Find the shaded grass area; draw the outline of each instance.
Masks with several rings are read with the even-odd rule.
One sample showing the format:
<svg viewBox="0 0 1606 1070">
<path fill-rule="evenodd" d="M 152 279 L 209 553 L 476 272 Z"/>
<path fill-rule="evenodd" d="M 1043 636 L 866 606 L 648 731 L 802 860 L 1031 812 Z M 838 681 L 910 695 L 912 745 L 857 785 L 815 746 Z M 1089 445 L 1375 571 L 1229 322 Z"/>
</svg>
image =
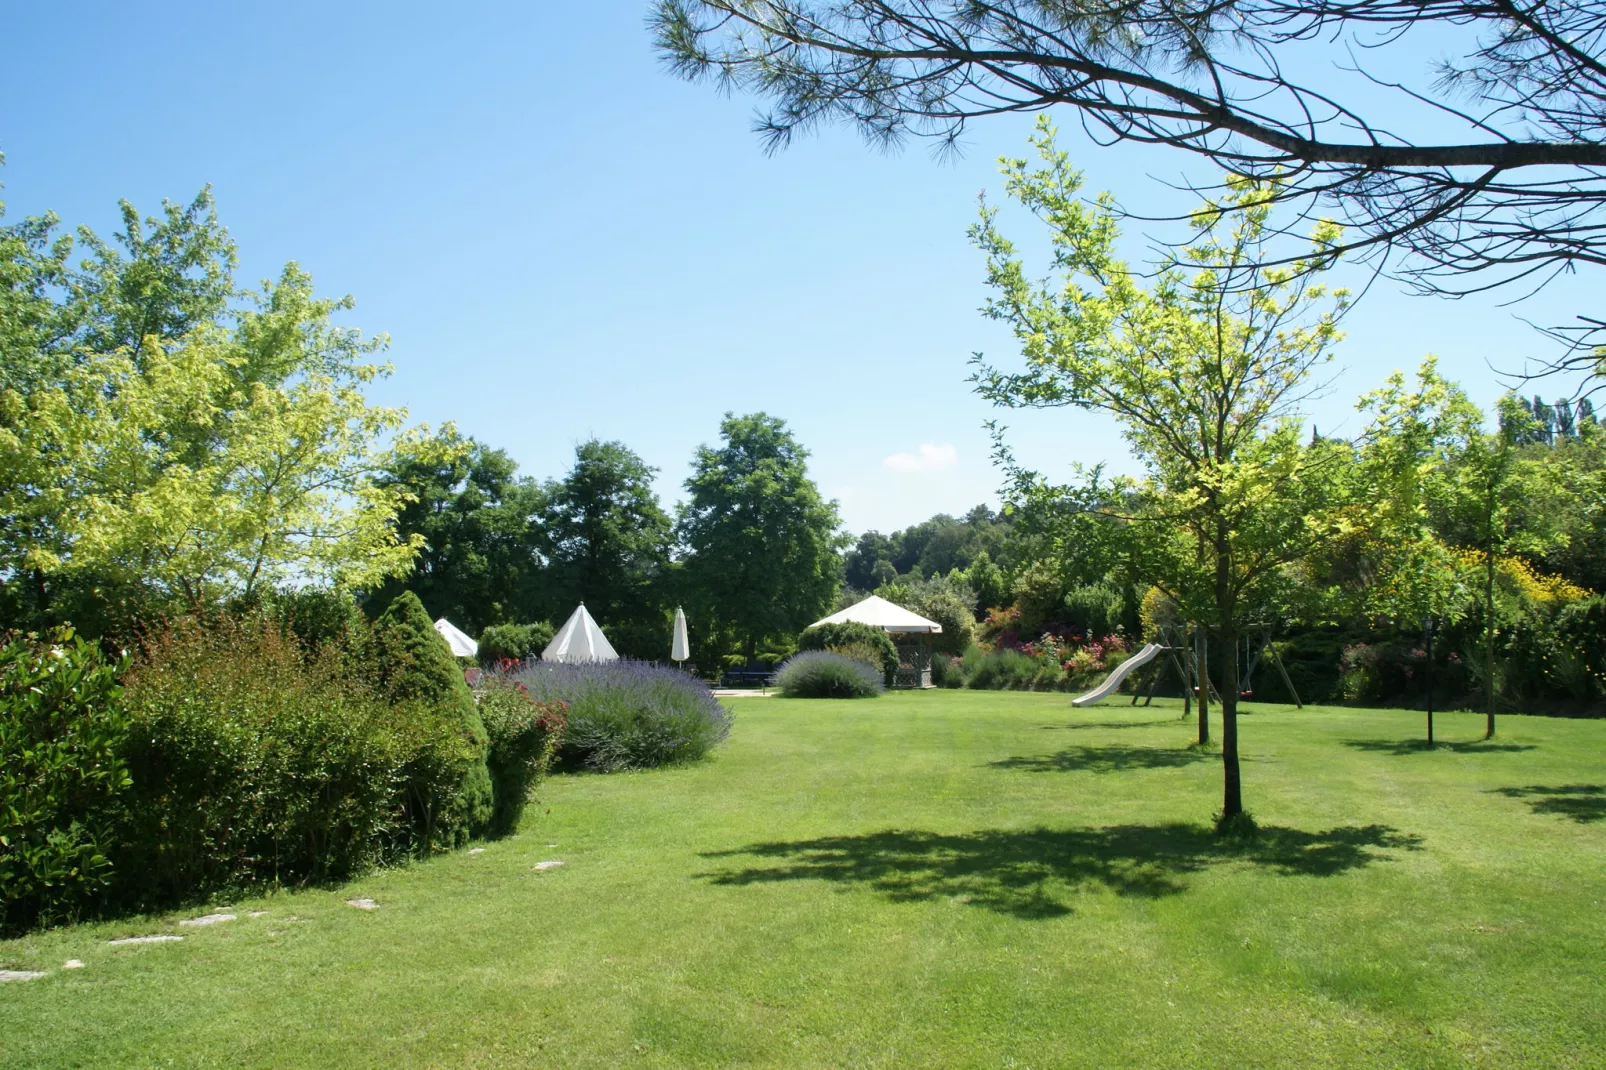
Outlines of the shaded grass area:
<svg viewBox="0 0 1606 1070">
<path fill-rule="evenodd" d="M 1259 836 L 1249 842 L 1226 840 L 1195 824 L 1173 824 L 1077 829 L 990 830 L 957 835 L 892 830 L 857 836 L 756 844 L 734 851 L 708 852 L 713 858 L 751 857 L 780 860 L 782 864 L 709 873 L 706 878 L 722 886 L 798 880 L 824 880 L 865 884 L 897 902 L 956 897 L 966 903 L 1025 918 L 1053 917 L 1072 913 L 1071 907 L 1051 889 L 1094 883 L 1122 896 L 1159 897 L 1183 893 L 1188 886 L 1179 878 L 1217 864 L 1244 862 L 1288 875 L 1330 876 L 1368 864 L 1381 856 L 1368 848 L 1418 848 L 1420 839 L 1380 826 L 1344 827 L 1313 833 L 1294 829 L 1262 826 Z"/>
<path fill-rule="evenodd" d="M 1590 823 L 1606 819 L 1606 785 L 1541 786 L 1511 787 L 1494 789 L 1498 794 L 1525 800 L 1536 814 L 1556 814 L 1568 817 L 1579 823 Z"/>
<path fill-rule="evenodd" d="M 1013 756 L 987 763 L 994 768 L 1035 772 L 1079 772 L 1112 773 L 1136 769 L 1157 769 L 1176 768 L 1210 760 L 1215 756 L 1199 747 L 1177 748 L 1137 747 L 1116 743 L 1099 746 L 1074 746 L 1049 755 Z"/>
<path fill-rule="evenodd" d="M 47 970 L 43 980 L 0 985 L 0 1066 L 866 1066 L 1590 1066 L 1606 1048 L 1606 722 L 1504 717 L 1495 747 L 1479 743 L 1481 716 L 1440 715 L 1441 748 L 1418 747 L 1419 713 L 1256 705 L 1242 724 L 1246 799 L 1263 831 L 1251 841 L 1221 840 L 1208 831 L 1221 786 L 1216 753 L 1190 746 L 1197 728 L 1174 704 L 1073 711 L 1064 695 L 942 691 L 853 703 L 739 700 L 733 736 L 711 761 L 672 770 L 553 778 L 513 838 L 329 888 L 226 904 L 238 920 L 195 929 L 168 915 L 62 929 L 0 943 L 0 968 Z M 109 938 L 182 934 L 184 941 L 111 948 Z M 359 895 L 377 901 L 373 912 L 345 905 Z"/>
</svg>

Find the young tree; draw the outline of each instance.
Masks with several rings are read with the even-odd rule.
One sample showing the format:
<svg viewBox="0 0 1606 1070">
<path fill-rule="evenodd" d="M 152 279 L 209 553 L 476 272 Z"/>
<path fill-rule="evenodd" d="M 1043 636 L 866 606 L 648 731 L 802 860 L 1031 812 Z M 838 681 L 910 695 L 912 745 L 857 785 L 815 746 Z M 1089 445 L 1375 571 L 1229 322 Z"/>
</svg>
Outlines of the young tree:
<svg viewBox="0 0 1606 1070">
<path fill-rule="evenodd" d="M 1502 558 L 1513 555 L 1538 556 L 1557 541 L 1557 533 L 1548 516 L 1526 512 L 1525 503 L 1550 496 L 1547 469 L 1522 457 L 1519 442 L 1534 431 L 1531 414 L 1524 411 L 1510 393 L 1501 399 L 1496 430 L 1471 436 L 1453 466 L 1445 515 L 1447 526 L 1462 533 L 1463 540 L 1476 546 L 1481 562 L 1486 715 L 1485 739 L 1493 738 L 1496 728 L 1497 667 L 1496 642 L 1499 629 L 1496 600 L 1496 575 Z M 1521 522 L 1525 514 L 1531 519 L 1527 526 Z"/>
<path fill-rule="evenodd" d="M 545 531 L 550 558 L 549 595 L 552 619 L 560 620 L 582 600 L 622 651 L 642 656 L 661 656 L 670 636 L 662 598 L 672 535 L 672 521 L 660 506 L 651 482 L 657 470 L 621 443 L 592 439 L 577 446 L 574 466 L 564 480 L 546 485 Z"/>
<path fill-rule="evenodd" d="M 1427 742 L 1434 742 L 1431 645 L 1434 625 L 1453 624 L 1465 617 L 1471 598 L 1469 578 L 1455 549 L 1444 541 L 1434 522 L 1436 514 L 1455 498 L 1455 466 L 1481 434 L 1482 414 L 1459 387 L 1439 376 L 1436 359 L 1429 358 L 1418 372 L 1415 390 L 1408 388 L 1402 373 L 1392 374 L 1384 387 L 1365 396 L 1358 407 L 1373 417 L 1360 442 L 1358 460 L 1362 482 L 1371 489 L 1371 509 L 1349 529 L 1350 542 L 1358 542 L 1373 568 L 1373 581 L 1362 588 L 1362 611 L 1387 617 L 1406 627 L 1421 624 L 1428 638 Z"/>
<path fill-rule="evenodd" d="M 780 419 L 759 413 L 739 417 L 728 412 L 720 427 L 722 445 L 697 449 L 677 530 L 686 555 L 682 572 L 688 601 L 696 605 L 703 622 L 701 631 L 734 637 L 750 661 L 762 642 L 795 635 L 828 611 L 839 582 L 841 538 L 836 503 L 823 498 L 806 471 L 807 453 Z"/>
<path fill-rule="evenodd" d="M 1215 206 L 1206 206 L 1185 257 L 1192 271 L 1161 265 L 1149 283 L 1114 254 L 1119 227 L 1108 194 L 1089 204 L 1079 197 L 1082 179 L 1055 145 L 1053 129 L 1044 117 L 1033 140 L 1042 165 L 1033 171 L 1025 160 L 1003 161 L 1008 194 L 1048 224 L 1059 281 L 1031 282 L 1013 244 L 998 230 L 996 210 L 984 205 L 971 239 L 986 253 L 991 297 L 986 313 L 1010 326 L 1022 347 L 1026 370 L 1009 374 L 979 363 L 975 380 L 980 394 L 1001 406 L 1072 407 L 1109 412 L 1148 474 L 1143 486 L 1119 485 L 1103 508 L 1119 513 L 1147 576 L 1212 633 L 1221 656 L 1223 826 L 1244 820 L 1237 742 L 1238 641 L 1285 566 L 1306 556 L 1330 532 L 1323 518 L 1333 504 L 1337 466 L 1321 446 L 1306 447 L 1294 418 L 1315 369 L 1329 360 L 1346 294 L 1319 287 L 1314 275 L 1328 260 L 1339 235 L 1331 224 L 1318 225 L 1305 256 L 1285 268 L 1264 268 L 1269 225 L 1267 198 L 1256 183 L 1237 183 L 1227 231 Z"/>
</svg>

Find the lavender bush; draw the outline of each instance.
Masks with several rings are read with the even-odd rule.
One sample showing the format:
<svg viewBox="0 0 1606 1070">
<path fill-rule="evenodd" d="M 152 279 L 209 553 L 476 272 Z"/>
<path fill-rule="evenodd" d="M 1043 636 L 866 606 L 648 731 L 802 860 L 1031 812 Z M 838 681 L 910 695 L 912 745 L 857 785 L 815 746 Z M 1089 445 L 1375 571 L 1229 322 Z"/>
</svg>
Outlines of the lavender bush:
<svg viewBox="0 0 1606 1070">
<path fill-rule="evenodd" d="M 563 701 L 568 707 L 568 720 L 559 749 L 559 765 L 568 768 L 581 767 L 604 772 L 666 765 L 699 759 L 727 736 L 731 721 L 731 712 L 717 701 L 706 684 L 680 670 L 638 661 L 622 660 L 602 663 L 562 664 L 535 662 L 521 666 L 512 674 L 537 702 Z"/>
<path fill-rule="evenodd" d="M 850 698 L 873 697 L 883 693 L 882 673 L 869 663 L 826 651 L 806 650 L 795 655 L 782 664 L 774 676 L 774 684 L 788 698 Z"/>
</svg>

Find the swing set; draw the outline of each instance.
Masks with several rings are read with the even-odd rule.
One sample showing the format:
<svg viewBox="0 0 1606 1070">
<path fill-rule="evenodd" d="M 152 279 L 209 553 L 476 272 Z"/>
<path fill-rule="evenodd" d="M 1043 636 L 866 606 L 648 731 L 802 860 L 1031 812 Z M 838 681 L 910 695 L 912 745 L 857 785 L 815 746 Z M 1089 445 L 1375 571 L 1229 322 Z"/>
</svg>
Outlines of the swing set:
<svg viewBox="0 0 1606 1070">
<path fill-rule="evenodd" d="M 1189 625 L 1176 628 L 1161 628 L 1160 653 L 1167 658 L 1182 686 L 1185 718 L 1191 715 L 1192 700 L 1206 688 L 1206 697 L 1219 704 L 1222 697 L 1203 667 L 1208 663 L 1208 641 L 1203 628 Z M 1245 659 L 1240 664 L 1240 698 L 1253 697 L 1253 671 L 1268 654 L 1297 709 L 1303 709 L 1303 704 L 1272 641 L 1273 628 L 1268 624 L 1251 625 L 1235 655 Z M 1144 706 L 1149 706 L 1165 672 L 1156 672 L 1142 696 Z M 1141 695 L 1134 691 L 1131 705 L 1136 706 Z"/>
</svg>

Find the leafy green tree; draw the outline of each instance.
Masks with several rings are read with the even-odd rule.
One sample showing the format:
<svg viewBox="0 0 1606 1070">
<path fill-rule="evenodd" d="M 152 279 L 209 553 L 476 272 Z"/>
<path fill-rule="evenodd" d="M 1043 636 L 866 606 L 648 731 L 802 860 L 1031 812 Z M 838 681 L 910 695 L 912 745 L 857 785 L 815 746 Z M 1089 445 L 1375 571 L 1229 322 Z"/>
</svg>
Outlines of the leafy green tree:
<svg viewBox="0 0 1606 1070">
<path fill-rule="evenodd" d="M 171 345 L 206 324 L 222 320 L 236 294 L 233 279 L 237 258 L 235 243 L 219 220 L 209 186 L 187 206 L 164 201 L 162 217 L 142 217 L 127 199 L 120 202 L 122 226 L 109 243 L 86 226 L 78 228 L 78 244 L 89 254 L 71 275 L 69 305 L 77 310 L 76 348 L 106 354 L 123 348 L 139 354 L 150 337 Z"/>
<path fill-rule="evenodd" d="M 1501 399 L 1496 431 L 1470 436 L 1452 468 L 1444 515 L 1445 527 L 1460 534 L 1461 544 L 1474 546 L 1480 555 L 1481 573 L 1486 719 L 1485 738 L 1493 738 L 1496 728 L 1497 667 L 1496 647 L 1499 625 L 1496 601 L 1496 577 L 1502 558 L 1512 556 L 1537 557 L 1564 538 L 1544 512 L 1526 509 L 1528 503 L 1553 497 L 1549 470 L 1522 455 L 1522 442 L 1536 434 L 1533 419 L 1510 393 Z"/>
<path fill-rule="evenodd" d="M 561 621 L 582 600 L 620 651 L 644 657 L 662 657 L 670 639 L 664 601 L 673 523 L 659 504 L 651 482 L 656 471 L 622 443 L 591 440 L 577 446 L 574 466 L 564 479 L 548 485 L 545 524 L 550 556 L 550 617 Z"/>
<path fill-rule="evenodd" d="M 191 606 L 237 596 L 289 579 L 369 586 L 409 567 L 417 543 L 398 537 L 391 524 L 405 493 L 378 485 L 379 442 L 402 431 L 404 411 L 368 405 L 364 388 L 389 370 L 367 360 L 384 343 L 332 325 L 332 315 L 352 303 L 315 298 L 310 278 L 292 263 L 278 280 L 231 313 L 232 326 L 207 320 L 178 340 L 146 335 L 140 349 L 81 353 L 26 393 L 8 388 L 0 400 L 0 575 L 34 578 L 33 616 L 51 616 L 53 596 L 78 580 L 142 591 L 153 600 L 175 599 Z"/>
<path fill-rule="evenodd" d="M 750 661 L 761 643 L 790 638 L 828 611 L 840 580 L 838 550 L 847 541 L 836 533 L 839 525 L 836 502 L 824 499 L 806 471 L 807 452 L 780 419 L 761 413 L 742 416 L 727 413 L 720 430 L 722 445 L 697 449 L 677 527 L 685 555 L 682 573 L 688 602 L 696 606 L 700 630 L 718 646 L 733 640 Z"/>
<path fill-rule="evenodd" d="M 1435 527 L 1434 517 L 1455 495 L 1454 468 L 1481 433 L 1482 414 L 1460 388 L 1439 376 L 1436 360 L 1430 358 L 1418 372 L 1415 390 L 1408 388 L 1403 374 L 1395 372 L 1382 388 L 1361 399 L 1360 410 L 1372 413 L 1372 422 L 1361 438 L 1357 458 L 1360 479 L 1373 490 L 1370 510 L 1350 522 L 1348 543 L 1364 543 L 1361 551 L 1368 563 L 1369 582 L 1359 586 L 1362 613 L 1384 616 L 1403 628 L 1451 626 L 1465 617 L 1472 600 L 1469 579 L 1461 557 Z M 1427 729 L 1429 743 L 1434 738 L 1430 693 Z"/>
<path fill-rule="evenodd" d="M 1119 486 L 1102 507 L 1125 521 L 1116 530 L 1136 544 L 1145 575 L 1210 631 L 1221 654 L 1223 791 L 1222 826 L 1244 821 L 1237 735 L 1238 664 L 1232 653 L 1285 567 L 1307 556 L 1328 530 L 1322 516 L 1339 490 L 1322 449 L 1304 446 L 1294 416 L 1314 370 L 1328 359 L 1346 297 L 1341 290 L 1330 294 L 1314 280 L 1339 237 L 1332 225 L 1318 225 L 1308 250 L 1284 267 L 1265 267 L 1271 235 L 1267 189 L 1250 182 L 1236 182 L 1226 228 L 1217 206 L 1205 206 L 1183 258 L 1191 271 L 1167 264 L 1141 273 L 1116 257 L 1117 217 L 1108 194 L 1089 204 L 1080 197 L 1082 179 L 1056 145 L 1046 117 L 1032 140 L 1043 166 L 1030 170 L 1026 160 L 1003 161 L 1008 194 L 1048 224 L 1059 280 L 1030 281 L 1013 244 L 998 230 L 996 210 L 985 206 L 971 238 L 987 255 L 989 284 L 997 291 L 986 312 L 1011 327 L 1022 348 L 1026 369 L 1012 374 L 979 364 L 975 383 L 983 397 L 1004 406 L 1069 406 L 1111 413 L 1147 474 L 1143 485 Z"/>
<path fill-rule="evenodd" d="M 885 580 L 881 578 L 889 570 L 896 576 L 896 567 L 890 563 L 894 550 L 892 540 L 873 529 L 862 534 L 846 555 L 844 565 L 844 581 L 849 587 L 861 590 L 872 590 Z"/>
<path fill-rule="evenodd" d="M 462 436 L 449 424 L 433 438 L 393 452 L 375 483 L 404 497 L 394 524 L 402 538 L 419 540 L 419 552 L 411 571 L 388 581 L 373 596 L 382 605 L 404 589 L 414 591 L 429 610 L 475 635 L 492 624 L 533 619 L 542 612 L 542 551 L 545 545 L 541 517 L 546 505 L 546 494 L 533 480 L 517 476 L 517 466 L 506 453 Z"/>
</svg>

